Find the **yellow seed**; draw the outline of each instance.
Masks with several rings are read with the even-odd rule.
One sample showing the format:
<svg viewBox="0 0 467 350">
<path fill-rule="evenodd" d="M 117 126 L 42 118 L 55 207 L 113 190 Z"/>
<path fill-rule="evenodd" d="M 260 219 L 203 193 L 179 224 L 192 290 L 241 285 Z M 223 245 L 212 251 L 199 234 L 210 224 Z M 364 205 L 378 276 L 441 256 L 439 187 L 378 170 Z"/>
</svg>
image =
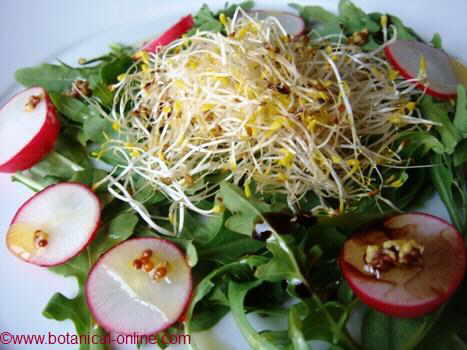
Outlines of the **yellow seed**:
<svg viewBox="0 0 467 350">
<path fill-rule="evenodd" d="M 199 65 L 200 62 L 199 61 L 197 58 L 193 58 L 193 57 L 189 59 L 186 64 L 187 68 L 194 69 L 196 69 Z"/>
<path fill-rule="evenodd" d="M 393 113 L 389 118 L 389 122 L 395 125 L 399 125 L 403 123 L 403 118 L 402 114 L 398 113 Z"/>
<path fill-rule="evenodd" d="M 156 266 L 153 278 L 157 281 L 167 276 L 169 270 L 169 266 L 168 262 L 163 262 L 161 263 L 160 263 Z"/>
<path fill-rule="evenodd" d="M 336 164 L 338 164 L 342 162 L 342 158 L 340 156 L 336 155 L 332 155 L 331 158 L 332 162 Z"/>
<path fill-rule="evenodd" d="M 174 103 L 174 111 L 177 115 L 182 109 L 182 103 L 180 101 L 176 100 Z"/>
<path fill-rule="evenodd" d="M 235 38 L 240 40 L 244 38 L 245 36 L 249 31 L 249 26 L 245 26 L 235 33 Z"/>
<path fill-rule="evenodd" d="M 143 268 L 145 272 L 151 272 L 154 267 L 154 263 L 150 261 L 149 261 L 143 265 Z"/>
<path fill-rule="evenodd" d="M 397 188 L 401 187 L 404 183 L 404 181 L 400 179 L 394 181 L 389 184 L 390 187 Z"/>
<path fill-rule="evenodd" d="M 136 150 L 132 150 L 130 154 L 133 158 L 137 158 L 141 155 L 140 151 Z"/>
<path fill-rule="evenodd" d="M 215 107 L 215 104 L 206 103 L 201 106 L 201 111 L 204 112 L 210 111 L 211 109 Z"/>
<path fill-rule="evenodd" d="M 288 176 L 284 173 L 279 173 L 278 172 L 277 177 L 280 182 L 286 182 L 288 180 Z"/>
<path fill-rule="evenodd" d="M 163 107 L 162 110 L 163 113 L 168 114 L 172 111 L 172 108 L 169 106 L 167 105 Z"/>
<path fill-rule="evenodd" d="M 380 17 L 380 23 L 383 28 L 386 28 L 387 27 L 388 19 L 387 15 L 384 15 Z"/>
<path fill-rule="evenodd" d="M 425 77 L 427 73 L 427 63 L 425 58 L 422 54 L 422 56 L 420 56 L 419 67 L 419 74 L 421 77 Z"/>
<path fill-rule="evenodd" d="M 388 78 L 393 81 L 394 80 L 399 77 L 399 72 L 393 69 L 390 69 L 388 74 Z"/>
<path fill-rule="evenodd" d="M 306 125 L 307 129 L 312 133 L 314 133 L 316 129 L 318 123 L 317 120 L 313 119 L 309 121 L 308 121 Z"/>
<path fill-rule="evenodd" d="M 125 80 L 126 76 L 127 78 L 127 74 L 125 73 L 118 75 L 117 79 L 118 81 L 122 81 Z"/>
<path fill-rule="evenodd" d="M 219 17 L 219 21 L 226 27 L 228 24 L 228 20 L 224 13 L 221 13 Z"/>
<path fill-rule="evenodd" d="M 230 159 L 229 162 L 229 167 L 231 171 L 236 171 L 237 169 L 237 165 L 235 159 Z"/>
<path fill-rule="evenodd" d="M 121 129 L 121 125 L 119 121 L 116 121 L 112 123 L 112 129 L 116 131 L 120 131 Z"/>
<path fill-rule="evenodd" d="M 286 149 L 281 149 L 281 153 L 285 154 L 284 155 L 283 158 L 279 160 L 279 164 L 287 168 L 290 168 L 293 164 L 295 159 L 295 155 Z"/>
<path fill-rule="evenodd" d="M 176 87 L 180 89 L 184 89 L 186 87 L 185 83 L 181 80 L 176 80 L 174 83 Z"/>
<path fill-rule="evenodd" d="M 411 102 L 407 103 L 406 107 L 409 112 L 413 112 L 411 111 L 415 110 L 416 106 L 416 103 L 414 102 Z"/>
<path fill-rule="evenodd" d="M 330 80 L 320 80 L 319 83 L 325 88 L 327 88 L 334 84 L 334 82 Z"/>
<path fill-rule="evenodd" d="M 212 208 L 212 212 L 216 214 L 219 214 L 224 212 L 225 210 L 225 206 L 221 203 L 216 203 L 216 205 Z"/>
<path fill-rule="evenodd" d="M 142 63 L 148 64 L 149 60 L 149 53 L 145 51 L 141 50 L 137 52 L 131 57 L 135 60 L 138 60 L 140 59 L 144 62 Z"/>
<path fill-rule="evenodd" d="M 244 184 L 244 193 L 246 198 L 250 198 L 252 196 L 251 187 L 250 189 L 250 185 L 251 184 L 248 183 Z"/>
</svg>

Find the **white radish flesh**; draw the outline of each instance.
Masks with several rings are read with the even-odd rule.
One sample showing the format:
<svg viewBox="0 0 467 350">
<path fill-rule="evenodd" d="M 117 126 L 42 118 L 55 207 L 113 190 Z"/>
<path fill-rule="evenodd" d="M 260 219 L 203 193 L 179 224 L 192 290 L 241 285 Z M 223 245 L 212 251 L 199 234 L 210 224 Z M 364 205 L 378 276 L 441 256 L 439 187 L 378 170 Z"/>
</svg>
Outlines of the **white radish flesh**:
<svg viewBox="0 0 467 350">
<path fill-rule="evenodd" d="M 7 236 L 7 245 L 11 252 L 27 262 L 42 266 L 53 266 L 66 262 L 81 252 L 93 238 L 99 226 L 101 208 L 99 200 L 91 190 L 83 185 L 75 183 L 63 183 L 53 185 L 36 194 L 19 209 L 10 226 Z"/>
<path fill-rule="evenodd" d="M 89 307 L 98 323 L 107 330 L 125 334 L 132 334 L 151 335 L 168 328 L 180 318 L 190 299 L 192 288 L 191 272 L 184 255 L 175 245 L 168 241 L 155 238 L 141 238 L 129 240 L 111 249 L 96 263 L 89 276 L 86 286 L 86 295 Z M 151 251 L 151 256 L 138 267 L 135 267 L 135 260 L 139 260 L 145 251 Z M 155 276 L 158 266 L 166 266 L 166 275 L 157 280 Z M 145 269 L 148 262 L 150 267 Z"/>
<path fill-rule="evenodd" d="M 29 168 L 40 160 L 52 149 L 58 135 L 59 129 L 59 122 L 56 116 L 56 112 L 54 107 L 50 101 L 45 90 L 39 87 L 36 87 L 25 90 L 12 98 L 4 107 L 0 109 L 0 172 L 13 172 Z"/>
<path fill-rule="evenodd" d="M 264 20 L 270 17 L 276 18 L 287 33 L 288 34 L 294 37 L 301 35 L 305 32 L 305 24 L 304 20 L 300 17 L 287 12 L 273 11 L 259 10 L 249 11 L 248 13 L 250 16 L 258 20 Z"/>
<path fill-rule="evenodd" d="M 448 300 L 458 287 L 463 279 L 466 266 L 466 256 L 464 242 L 459 232 L 451 225 L 439 218 L 423 213 L 410 213 L 395 216 L 348 239 L 345 243 L 340 262 L 344 276 L 353 290 L 364 303 L 382 312 L 399 317 L 417 317 L 432 311 Z M 375 247 L 391 240 L 403 247 L 404 242 L 415 242 L 421 246 L 422 250 L 420 263 L 409 265 L 397 265 L 378 271 L 367 264 L 366 259 L 369 253 L 369 247 Z M 400 248 L 400 252 L 410 253 L 404 249 Z"/>
<path fill-rule="evenodd" d="M 455 97 L 458 80 L 450 62 L 450 58 L 444 51 L 432 47 L 417 41 L 401 40 L 397 40 L 384 48 L 388 59 L 395 68 L 405 79 L 416 79 L 419 73 L 421 60 L 425 60 L 426 64 L 426 81 L 420 81 L 416 82 L 418 87 L 423 90 L 426 90 L 427 94 L 444 99 Z"/>
</svg>

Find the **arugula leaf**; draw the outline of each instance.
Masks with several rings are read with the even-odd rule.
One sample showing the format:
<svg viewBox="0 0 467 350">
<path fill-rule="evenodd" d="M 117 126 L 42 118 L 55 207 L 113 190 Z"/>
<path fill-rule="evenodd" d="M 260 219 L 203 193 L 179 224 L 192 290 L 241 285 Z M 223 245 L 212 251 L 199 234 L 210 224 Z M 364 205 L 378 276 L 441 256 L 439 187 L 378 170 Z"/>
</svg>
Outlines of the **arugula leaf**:
<svg viewBox="0 0 467 350">
<path fill-rule="evenodd" d="M 390 317 L 378 312 L 374 310 L 368 310 L 364 318 L 362 328 L 362 343 L 365 349 L 370 350 L 407 350 L 414 349 L 421 341 L 436 321 L 439 315 L 440 311 L 420 318 L 405 319 Z"/>
<path fill-rule="evenodd" d="M 331 301 L 323 302 L 315 293 L 311 298 L 306 300 L 305 317 L 303 321 L 303 334 L 307 340 L 319 340 L 326 341 L 336 346 L 341 345 L 347 349 L 358 349 L 358 347 L 348 333 L 346 326 L 349 316 L 353 309 L 356 303 L 353 301 L 346 305 Z"/>
<path fill-rule="evenodd" d="M 465 332 L 467 324 L 465 315 L 461 315 L 456 312 L 455 305 L 449 305 L 438 322 L 434 325 L 430 331 L 420 344 L 415 348 L 418 350 L 463 350 L 467 349 L 467 346 L 465 342 Z"/>
<path fill-rule="evenodd" d="M 433 135 L 428 132 L 420 131 L 408 131 L 400 133 L 399 137 L 399 141 L 408 141 L 404 146 L 402 151 L 405 156 L 406 153 L 408 157 L 415 155 L 419 158 L 423 157 L 432 151 L 438 154 L 442 154 L 445 152 L 445 148 L 443 144 Z"/>
<path fill-rule="evenodd" d="M 467 162 L 467 152 L 465 151 L 467 148 L 467 139 L 463 139 L 457 146 L 455 151 L 453 155 L 453 163 L 455 168 L 459 167 Z"/>
<path fill-rule="evenodd" d="M 118 83 L 117 77 L 121 74 L 127 71 L 131 66 L 134 63 L 131 57 L 127 55 L 123 55 L 115 58 L 109 62 L 103 64 L 100 69 L 100 77 L 106 86 L 112 84 Z"/>
<path fill-rule="evenodd" d="M 198 30 L 203 31 L 220 32 L 224 32 L 224 26 L 219 20 L 219 16 L 223 14 L 228 17 L 232 17 L 237 9 L 239 7 L 246 11 L 251 10 L 254 6 L 254 1 L 245 1 L 239 4 L 233 4 L 229 6 L 227 2 L 225 8 L 216 13 L 210 10 L 209 6 L 205 3 L 200 9 L 194 16 L 194 20 L 195 24 L 188 34 L 189 35 L 194 33 Z"/>
<path fill-rule="evenodd" d="M 84 123 L 86 119 L 90 118 L 90 114 L 98 112 L 93 110 L 88 105 L 73 97 L 67 96 L 62 94 L 51 92 L 49 94 L 52 101 L 55 106 L 59 112 L 72 121 L 80 123 Z"/>
<path fill-rule="evenodd" d="M 374 33 L 380 31 L 380 25 L 374 21 L 362 10 L 355 5 L 349 0 L 340 0 L 338 8 L 339 8 L 339 18 L 345 30 L 345 32 L 351 34 L 355 32 L 359 32 L 367 28 L 370 33 Z"/>
<path fill-rule="evenodd" d="M 258 259 L 252 258 L 247 258 L 240 261 L 224 265 L 213 270 L 201 280 L 194 290 L 190 305 L 189 306 L 186 313 L 185 330 L 185 334 L 192 334 L 193 330 L 192 325 L 197 306 L 201 301 L 213 291 L 216 285 L 214 280 L 228 272 L 230 272 L 258 264 Z M 194 341 L 190 345 L 190 349 L 198 350 L 198 347 Z M 260 258 L 259 261 L 263 262 Z"/>
<path fill-rule="evenodd" d="M 64 65 L 43 64 L 35 67 L 24 68 L 16 71 L 15 76 L 16 80 L 21 84 L 27 87 L 40 86 L 48 91 L 62 93 L 70 90 L 74 81 L 79 80 L 88 80 L 90 77 L 98 72 L 95 68 L 74 68 Z"/>
<path fill-rule="evenodd" d="M 268 242 L 267 245 L 268 250 L 273 254 L 273 257 L 265 264 L 259 266 L 255 273 L 255 277 L 261 280 L 275 282 L 279 282 L 283 280 L 293 281 L 294 280 L 304 280 L 302 275 L 294 263 L 294 259 L 290 259 L 289 253 L 280 246 L 280 242 L 273 240 Z"/>
<path fill-rule="evenodd" d="M 200 258 L 204 260 L 209 260 L 224 264 L 236 261 L 239 258 L 246 254 L 252 254 L 265 247 L 265 243 L 249 238 L 244 235 L 233 232 L 225 228 L 223 228 L 217 235 L 216 237 L 207 244 L 203 244 L 198 247 L 198 253 Z"/>
<path fill-rule="evenodd" d="M 430 170 L 432 181 L 443 202 L 446 207 L 453 222 L 457 229 L 465 235 L 467 232 L 465 232 L 467 219 L 467 214 L 466 210 L 467 206 L 467 200 L 465 192 L 465 179 L 461 169 L 454 169 L 453 160 L 445 155 L 433 155 L 431 159 L 433 165 Z"/>
<path fill-rule="evenodd" d="M 209 298 L 206 303 L 201 302 L 197 307 L 196 315 L 191 322 L 191 330 L 194 332 L 200 332 L 208 330 L 214 326 L 230 311 L 230 307 L 220 304 L 215 303 Z"/>
<path fill-rule="evenodd" d="M 253 350 L 279 350 L 276 346 L 258 333 L 250 324 L 246 316 L 244 305 L 245 298 L 248 291 L 258 286 L 262 281 L 256 281 L 245 283 L 239 283 L 232 281 L 229 284 L 228 295 L 233 316 L 244 337 Z"/>
<path fill-rule="evenodd" d="M 195 24 L 194 28 L 189 32 L 193 34 L 196 30 L 205 31 L 220 32 L 223 28 L 223 26 L 210 9 L 208 5 L 204 4 L 199 11 L 195 14 L 194 19 Z"/>
<path fill-rule="evenodd" d="M 89 140 L 93 141 L 97 143 L 102 144 L 106 141 L 106 136 L 113 135 L 114 133 L 111 122 L 99 115 L 93 114 L 92 118 L 85 119 L 83 126 L 84 136 Z"/>
<path fill-rule="evenodd" d="M 439 33 L 435 33 L 432 38 L 431 42 L 433 46 L 434 47 L 438 49 L 442 49 L 442 39 Z"/>
<path fill-rule="evenodd" d="M 467 138 L 467 100 L 466 91 L 463 85 L 458 85 L 457 90 L 457 96 L 456 111 L 454 119 L 454 125 L 463 138 Z"/>
<path fill-rule="evenodd" d="M 310 37 L 313 38 L 318 38 L 329 35 L 334 34 L 341 34 L 342 30 L 340 22 L 339 17 L 328 11 L 319 6 L 302 6 L 298 4 L 290 4 L 290 6 L 298 11 L 300 16 L 306 21 L 307 25 L 311 28 Z"/>
<path fill-rule="evenodd" d="M 289 328 L 289 337 L 292 341 L 294 350 L 309 350 L 308 344 L 307 344 L 302 330 L 303 326 L 303 322 L 302 317 L 306 317 L 306 313 L 304 309 L 307 307 L 303 304 L 296 304 L 290 308 L 288 320 Z"/>
<path fill-rule="evenodd" d="M 268 205 L 260 201 L 247 199 L 235 185 L 223 182 L 220 187 L 219 195 L 223 200 L 225 207 L 235 214 L 228 219 L 225 224 L 228 228 L 236 230 L 241 233 L 251 235 L 255 224 L 258 220 L 270 227 L 272 234 L 268 241 L 268 247 L 275 256 L 276 259 L 272 266 L 263 268 L 263 271 L 273 272 L 279 265 L 281 269 L 287 265 L 287 275 L 292 279 L 297 279 L 306 284 L 308 284 L 301 272 L 293 252 L 286 242 L 262 214 L 270 209 Z M 264 276 L 267 276 L 266 272 L 264 272 Z M 279 262 L 278 260 L 284 260 Z"/>
<path fill-rule="evenodd" d="M 230 230 L 250 236 L 253 232 L 257 219 L 261 217 L 261 213 L 270 211 L 270 207 L 268 204 L 255 200 L 246 199 L 237 187 L 226 182 L 222 182 L 218 196 L 222 199 L 225 206 L 233 215 L 226 220 L 225 225 Z"/>
<path fill-rule="evenodd" d="M 192 239 L 198 243 L 205 244 L 209 242 L 217 236 L 221 230 L 223 226 L 224 222 L 224 214 L 213 214 L 209 216 L 199 214 L 187 211 L 185 213 L 185 220 L 183 232 L 181 236 L 188 239 Z M 212 205 L 211 203 L 203 202 L 198 204 L 201 209 L 209 209 Z"/>
<path fill-rule="evenodd" d="M 452 122 L 449 117 L 448 110 L 444 103 L 435 102 L 433 98 L 428 96 L 426 96 L 421 100 L 420 105 L 421 109 L 424 116 L 429 119 L 440 124 L 436 129 L 440 135 L 442 141 L 445 147 L 445 151 L 449 154 L 452 154 L 457 144 L 461 138 L 458 131 Z"/>
<path fill-rule="evenodd" d="M 222 12 L 223 13 L 228 17 L 233 17 L 233 16 L 235 12 L 239 7 L 243 9 L 244 11 L 248 11 L 252 9 L 254 7 L 255 3 L 254 1 L 244 1 L 238 4 L 233 4 L 229 6 L 227 2 L 224 9 L 219 11 L 217 15 L 219 16 Z"/>
<path fill-rule="evenodd" d="M 389 16 L 389 23 L 393 26 L 395 27 L 397 34 L 397 39 L 402 40 L 414 40 L 421 41 L 423 42 L 417 34 L 410 28 L 405 26 L 403 22 L 397 17 L 393 15 Z M 394 35 L 393 30 L 391 26 L 390 26 L 388 31 L 390 35 Z"/>
<path fill-rule="evenodd" d="M 126 240 L 132 236 L 139 220 L 139 218 L 133 211 L 123 211 L 122 213 L 115 216 L 110 222 L 106 231 L 101 231 L 93 242 L 91 246 L 93 261 L 96 261 L 99 256 L 114 246 Z"/>
<path fill-rule="evenodd" d="M 62 293 L 57 293 L 52 296 L 43 312 L 43 316 L 49 319 L 52 319 L 60 321 L 71 320 L 74 324 L 79 335 L 105 335 L 105 331 L 97 325 L 93 325 L 93 320 L 88 310 L 85 298 L 82 289 L 75 298 L 71 299 L 67 298 Z M 80 345 L 80 350 L 103 350 L 107 349 L 107 346 L 102 344 L 87 344 L 83 341 Z"/>
<path fill-rule="evenodd" d="M 104 134 L 110 135 L 114 134 L 111 123 L 106 119 L 104 119 L 96 108 L 90 105 L 86 104 L 75 98 L 55 93 L 50 94 L 53 103 L 63 115 L 72 121 L 82 124 L 83 137 L 82 142 L 85 143 L 90 140 L 98 143 L 102 143 L 106 141 Z"/>
</svg>

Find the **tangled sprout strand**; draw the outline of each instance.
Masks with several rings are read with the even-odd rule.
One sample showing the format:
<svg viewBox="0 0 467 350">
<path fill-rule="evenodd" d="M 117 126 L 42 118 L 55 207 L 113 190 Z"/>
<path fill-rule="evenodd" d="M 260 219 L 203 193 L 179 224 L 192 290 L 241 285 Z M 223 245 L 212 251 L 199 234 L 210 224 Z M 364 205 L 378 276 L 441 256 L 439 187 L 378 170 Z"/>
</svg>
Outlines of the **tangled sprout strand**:
<svg viewBox="0 0 467 350">
<path fill-rule="evenodd" d="M 323 39 L 310 42 L 305 36 L 292 40 L 274 17 L 259 22 L 239 10 L 232 20 L 222 18 L 227 34 L 203 32 L 177 40 L 155 54 L 139 53 L 135 66 L 120 78 L 111 118 L 115 129 L 119 131 L 121 138 L 108 141 L 107 149 L 121 154 L 127 162 L 121 166 L 117 175 L 111 178 L 109 189 L 113 194 L 133 205 L 150 225 L 164 233 L 168 232 L 155 223 L 142 204 L 133 198 L 135 175 L 173 201 L 169 217 L 178 231 L 183 225 L 184 208 L 208 215 L 217 209 L 205 210 L 196 206 L 200 201 L 213 195 L 218 188 L 206 177 L 222 173 L 228 181 L 244 186 L 246 197 L 251 195 L 250 183 L 258 193 L 282 193 L 286 195 L 289 207 L 296 211 L 299 200 L 310 190 L 319 197 L 321 203 L 315 210 L 329 210 L 326 199 L 338 200 L 338 207 L 331 210 L 342 212 L 360 198 L 370 196 L 386 201 L 380 193 L 385 186 L 399 187 L 401 180 L 383 178 L 382 169 L 390 167 L 407 167 L 409 163 L 398 155 L 395 143 L 401 131 L 430 125 L 429 121 L 421 119 L 413 101 L 419 94 L 408 81 L 397 79 L 397 73 L 390 68 L 380 49 L 366 54 L 357 46 Z"/>
</svg>

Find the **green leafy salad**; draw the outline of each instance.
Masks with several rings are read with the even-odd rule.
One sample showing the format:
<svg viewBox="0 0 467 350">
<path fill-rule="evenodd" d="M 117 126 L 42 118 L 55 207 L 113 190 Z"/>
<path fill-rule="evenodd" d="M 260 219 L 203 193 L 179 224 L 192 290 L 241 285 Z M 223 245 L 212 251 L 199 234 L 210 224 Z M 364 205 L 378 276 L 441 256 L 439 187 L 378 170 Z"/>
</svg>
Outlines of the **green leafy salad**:
<svg viewBox="0 0 467 350">
<path fill-rule="evenodd" d="M 251 350 L 351 349 L 356 350 L 467 349 L 467 286 L 463 281 L 467 261 L 463 237 L 467 232 L 467 95 L 462 80 L 466 69 L 443 51 L 439 34 L 427 43 L 396 16 L 380 13 L 366 13 L 347 0 L 340 0 L 338 15 L 317 6 L 290 5 L 293 13 L 257 10 L 249 1 L 214 12 L 205 4 L 196 14 L 186 16 L 159 37 L 141 47 L 112 45 L 108 54 L 92 59 L 80 59 L 77 68 L 62 62 L 20 69 L 15 79 L 27 89 L 11 99 L 0 111 L 0 171 L 13 173 L 12 179 L 38 192 L 17 211 L 7 234 L 8 249 L 22 260 L 77 279 L 80 291 L 73 300 L 57 292 L 42 312 L 47 319 L 74 321 L 77 335 L 132 334 L 142 335 L 193 334 L 210 329 L 230 312 Z M 447 209 L 453 225 L 437 217 L 411 210 L 421 207 L 437 193 Z M 284 327 L 257 331 L 247 315 L 276 320 Z M 80 344 L 80 350 L 108 349 L 108 345 Z M 186 349 L 201 349 L 194 336 Z"/>
</svg>

